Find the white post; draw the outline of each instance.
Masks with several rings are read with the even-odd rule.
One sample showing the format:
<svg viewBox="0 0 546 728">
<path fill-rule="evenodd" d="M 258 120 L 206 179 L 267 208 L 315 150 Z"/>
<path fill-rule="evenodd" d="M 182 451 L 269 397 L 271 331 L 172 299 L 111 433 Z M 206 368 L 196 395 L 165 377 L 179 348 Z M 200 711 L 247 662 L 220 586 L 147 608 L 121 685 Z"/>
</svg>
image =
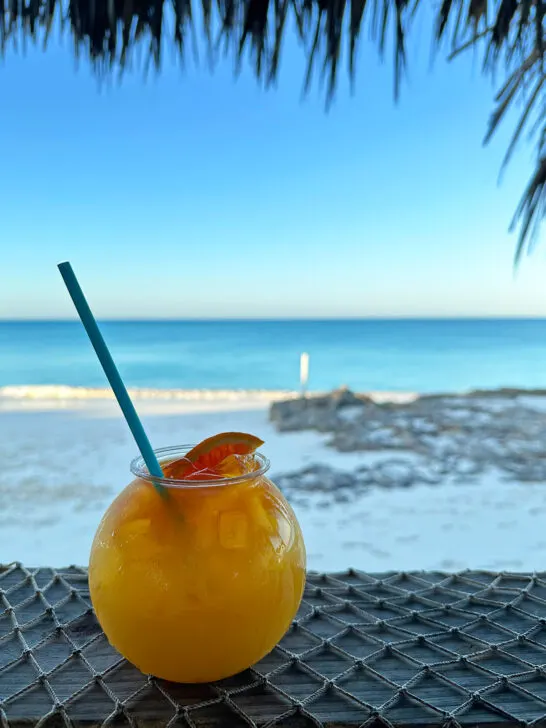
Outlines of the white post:
<svg viewBox="0 0 546 728">
<path fill-rule="evenodd" d="M 300 374 L 301 396 L 305 397 L 307 391 L 307 387 L 309 372 L 309 354 L 305 352 L 300 355 Z"/>
</svg>

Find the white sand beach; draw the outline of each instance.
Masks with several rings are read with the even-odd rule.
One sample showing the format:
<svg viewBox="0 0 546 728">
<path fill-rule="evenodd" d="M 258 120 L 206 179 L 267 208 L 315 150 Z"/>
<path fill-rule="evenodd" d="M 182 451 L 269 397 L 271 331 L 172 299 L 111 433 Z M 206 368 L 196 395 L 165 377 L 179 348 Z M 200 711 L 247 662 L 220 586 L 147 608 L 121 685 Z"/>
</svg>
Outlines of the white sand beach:
<svg viewBox="0 0 546 728">
<path fill-rule="evenodd" d="M 322 493 L 307 493 L 293 502 L 307 542 L 309 568 L 328 572 L 353 567 L 375 572 L 384 570 L 489 568 L 508 571 L 543 569 L 546 562 L 546 483 L 511 481 L 491 467 L 475 478 L 447 477 L 439 484 L 390 489 L 371 487 L 350 503 L 327 500 Z M 29 565 L 87 564 L 90 543 L 101 514 L 118 491 L 130 481 L 129 463 L 137 451 L 115 402 L 103 392 L 54 388 L 4 388 L 0 395 L 0 562 L 21 561 Z M 318 463 L 349 472 L 368 463 L 392 457 L 392 451 L 340 453 L 326 446 L 327 436 L 314 432 L 278 433 L 268 419 L 269 402 L 285 397 L 286 393 L 247 392 L 155 394 L 152 390 L 137 397 L 137 406 L 154 447 L 196 442 L 218 431 L 235 430 L 253 432 L 265 440 L 264 452 L 271 460 L 271 478 Z M 421 455 L 407 451 L 404 458 L 419 461 Z M 536 398 L 536 407 L 543 410 L 546 399 Z"/>
</svg>

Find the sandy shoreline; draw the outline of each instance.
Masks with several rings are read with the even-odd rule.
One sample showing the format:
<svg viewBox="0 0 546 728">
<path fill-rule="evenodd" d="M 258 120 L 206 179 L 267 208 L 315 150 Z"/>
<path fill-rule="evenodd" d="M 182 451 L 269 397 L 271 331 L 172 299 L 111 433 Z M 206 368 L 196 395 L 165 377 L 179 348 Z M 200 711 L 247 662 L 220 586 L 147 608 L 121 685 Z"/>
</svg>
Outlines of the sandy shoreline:
<svg viewBox="0 0 546 728">
<path fill-rule="evenodd" d="M 219 403 L 224 402 L 241 403 L 245 406 L 251 406 L 255 404 L 270 404 L 274 402 L 301 397 L 299 392 L 292 390 L 250 390 L 183 389 L 129 388 L 129 394 L 134 401 L 170 401 L 197 402 L 201 404 L 206 402 Z M 29 401 L 48 402 L 50 406 L 55 402 L 68 402 L 94 400 L 113 400 L 114 396 L 109 388 L 76 387 L 60 385 L 28 385 L 24 386 L 8 386 L 0 387 L 0 406 L 8 406 L 10 401 L 22 402 Z M 365 393 L 376 402 L 401 402 L 412 401 L 419 396 L 417 392 L 375 391 Z M 309 397 L 324 392 L 310 392 Z"/>
<path fill-rule="evenodd" d="M 352 566 L 366 570 L 407 569 L 456 569 L 470 567 L 514 570 L 543 568 L 546 561 L 546 540 L 543 535 L 546 512 L 546 484 L 509 482 L 492 468 L 471 482 L 450 478 L 437 485 L 416 485 L 406 489 L 371 488 L 352 503 L 333 503 L 319 493 L 310 493 L 294 504 L 306 536 L 310 569 L 335 570 Z M 115 494 L 130 480 L 129 461 L 137 453 L 114 400 L 97 397 L 0 396 L 0 402 L 0 562 L 18 560 L 31 564 L 86 564 L 90 543 L 100 516 Z M 268 419 L 269 397 L 262 393 L 238 393 L 238 397 L 214 397 L 140 398 L 136 404 L 155 447 L 195 442 L 215 432 L 234 429 L 252 432 L 266 440 L 264 451 L 272 461 L 271 477 L 300 470 L 312 464 L 322 464 L 346 472 L 393 455 L 384 451 L 341 453 L 325 446 L 328 436 L 314 432 L 278 433 Z M 409 451 L 403 455 L 418 462 L 421 455 Z"/>
</svg>

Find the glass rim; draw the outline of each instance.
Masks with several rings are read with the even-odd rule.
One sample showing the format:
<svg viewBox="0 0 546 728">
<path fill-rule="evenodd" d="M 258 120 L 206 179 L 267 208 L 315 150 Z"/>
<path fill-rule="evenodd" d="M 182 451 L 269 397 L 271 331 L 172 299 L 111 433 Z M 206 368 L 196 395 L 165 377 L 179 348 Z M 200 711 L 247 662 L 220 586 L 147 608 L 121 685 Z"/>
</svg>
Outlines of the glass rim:
<svg viewBox="0 0 546 728">
<path fill-rule="evenodd" d="M 141 454 L 130 461 L 130 469 L 133 475 L 148 482 L 172 488 L 204 488 L 217 487 L 235 484 L 255 479 L 265 474 L 270 469 L 270 460 L 261 453 L 254 451 L 253 456 L 258 462 L 260 466 L 256 470 L 233 477 L 213 478 L 206 480 L 198 480 L 157 477 L 151 475 Z M 195 446 L 191 444 L 177 446 L 173 446 L 154 449 L 154 453 L 159 461 L 160 465 L 168 459 L 172 461 L 174 454 L 181 457 Z"/>
</svg>

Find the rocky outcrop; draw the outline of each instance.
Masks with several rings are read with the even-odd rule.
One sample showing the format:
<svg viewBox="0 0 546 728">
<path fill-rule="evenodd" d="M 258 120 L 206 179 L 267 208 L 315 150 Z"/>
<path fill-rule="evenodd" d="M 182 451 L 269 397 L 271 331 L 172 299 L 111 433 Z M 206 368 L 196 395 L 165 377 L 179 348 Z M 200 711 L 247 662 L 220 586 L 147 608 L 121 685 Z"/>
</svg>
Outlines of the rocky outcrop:
<svg viewBox="0 0 546 728">
<path fill-rule="evenodd" d="M 523 482 L 546 482 L 546 396 L 518 392 L 477 393 L 464 396 L 427 396 L 404 402 L 379 404 L 367 396 L 355 394 L 346 389 L 322 396 L 276 403 L 271 410 L 271 419 L 282 431 L 312 429 L 331 434 L 327 444 L 339 451 L 392 451 L 393 457 L 363 468 L 352 476 L 351 485 L 343 486 L 353 491 L 370 484 L 385 487 L 404 487 L 421 482 L 436 484 L 450 477 L 466 482 L 474 480 L 485 468 L 494 467 L 503 473 L 507 479 Z M 339 483 L 346 481 L 346 474 L 322 469 L 318 475 L 311 471 L 288 476 L 293 486 L 304 475 L 303 483 L 312 482 L 315 488 L 339 491 Z"/>
<path fill-rule="evenodd" d="M 360 419 L 366 416 L 366 411 L 378 407 L 371 398 L 365 395 L 357 395 L 347 388 L 342 388 L 329 394 L 304 397 L 273 403 L 270 409 L 270 418 L 279 431 L 294 431 L 308 429 L 312 429 L 322 432 L 329 432 L 335 430 L 343 423 L 354 418 Z"/>
<path fill-rule="evenodd" d="M 437 466 L 431 464 L 426 466 L 417 464 L 406 458 L 389 458 L 376 463 L 362 466 L 351 472 L 342 471 L 325 465 L 311 465 L 297 472 L 281 475 L 275 478 L 276 483 L 294 504 L 305 503 L 305 496 L 311 493 L 323 496 L 323 502 L 351 502 L 369 489 L 375 487 L 383 489 L 406 488 L 417 484 L 438 485 L 443 477 Z"/>
</svg>

